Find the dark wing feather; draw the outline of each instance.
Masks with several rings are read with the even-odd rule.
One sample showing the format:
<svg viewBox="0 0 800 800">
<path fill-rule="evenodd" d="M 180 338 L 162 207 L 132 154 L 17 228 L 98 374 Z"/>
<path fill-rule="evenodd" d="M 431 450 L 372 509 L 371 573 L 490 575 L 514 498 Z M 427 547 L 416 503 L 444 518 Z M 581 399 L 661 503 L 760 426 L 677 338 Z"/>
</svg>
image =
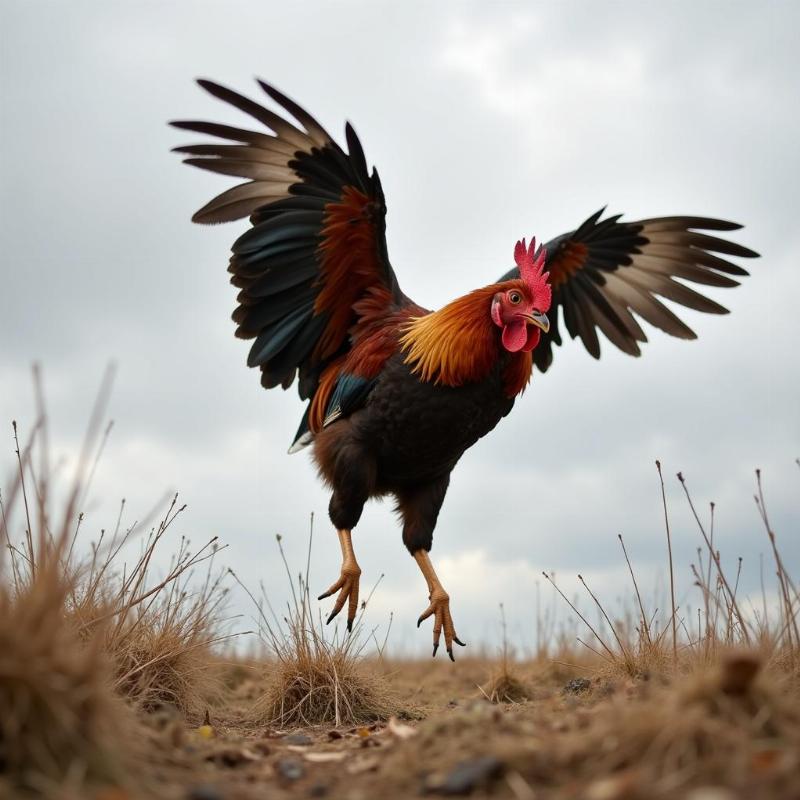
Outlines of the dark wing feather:
<svg viewBox="0 0 800 800">
<path fill-rule="evenodd" d="M 297 104 L 261 80 L 260 87 L 292 120 L 212 81 L 200 80 L 202 88 L 257 120 L 266 130 L 254 131 L 226 125 L 196 121 L 173 122 L 175 127 L 216 137 L 224 142 L 195 144 L 175 148 L 191 166 L 246 180 L 220 193 L 194 215 L 194 222 L 219 223 L 250 216 L 252 227 L 235 241 L 230 266 L 231 282 L 241 290 L 233 319 L 238 324 L 237 337 L 255 339 L 247 363 L 260 368 L 264 387 L 289 386 L 297 375 L 302 398 L 312 399 L 325 366 L 349 351 L 351 331 L 362 321 L 357 309 L 368 308 L 373 318 L 408 304 L 388 259 L 385 236 L 385 203 L 377 171 L 370 173 L 361 143 L 349 122 L 345 130 L 348 152 L 341 149 L 318 122 Z M 339 404 L 346 409 L 352 390 L 345 381 L 340 390 Z M 298 434 L 308 433 L 303 423 Z M 358 303 L 368 295 L 371 303 Z"/>
<path fill-rule="evenodd" d="M 553 360 L 553 345 L 560 345 L 559 307 L 563 315 L 563 322 L 572 338 L 579 337 L 594 358 L 601 356 L 597 328 L 618 348 L 631 355 L 640 355 L 640 344 L 647 340 L 634 314 L 671 335 L 687 339 L 697 338 L 695 333 L 657 298 L 661 297 L 689 308 L 715 314 L 725 314 L 728 310 L 678 280 L 709 286 L 734 287 L 739 282 L 730 276 L 746 276 L 748 271 L 718 255 L 746 258 L 757 257 L 757 253 L 737 243 L 706 233 L 735 231 L 741 228 L 739 224 L 711 218 L 688 216 L 667 217 L 623 222 L 618 214 L 602 220 L 602 209 L 585 220 L 574 232 L 559 236 L 547 244 L 547 265 L 553 290 L 550 332 L 543 335 L 533 354 L 536 367 L 544 372 Z M 520 277 L 516 267 L 504 275 L 501 280 Z"/>
</svg>

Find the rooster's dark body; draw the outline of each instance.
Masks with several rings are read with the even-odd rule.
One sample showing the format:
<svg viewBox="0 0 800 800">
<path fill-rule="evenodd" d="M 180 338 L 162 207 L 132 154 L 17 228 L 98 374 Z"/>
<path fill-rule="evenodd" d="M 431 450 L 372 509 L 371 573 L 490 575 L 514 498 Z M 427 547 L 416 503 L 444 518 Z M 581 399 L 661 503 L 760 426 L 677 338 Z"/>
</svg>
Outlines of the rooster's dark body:
<svg viewBox="0 0 800 800">
<path fill-rule="evenodd" d="M 492 429 L 512 408 L 515 401 L 504 394 L 501 363 L 484 380 L 459 387 L 447 387 L 419 381 L 399 353 L 389 358 L 364 406 L 344 420 L 323 430 L 315 439 L 315 456 L 323 476 L 333 489 L 330 510 L 331 521 L 339 529 L 352 529 L 358 523 L 365 501 L 370 497 L 390 494 L 396 496 L 403 519 L 403 541 L 412 554 L 421 548 L 430 551 L 434 526 L 449 483 L 450 473 L 464 452 Z"/>
</svg>

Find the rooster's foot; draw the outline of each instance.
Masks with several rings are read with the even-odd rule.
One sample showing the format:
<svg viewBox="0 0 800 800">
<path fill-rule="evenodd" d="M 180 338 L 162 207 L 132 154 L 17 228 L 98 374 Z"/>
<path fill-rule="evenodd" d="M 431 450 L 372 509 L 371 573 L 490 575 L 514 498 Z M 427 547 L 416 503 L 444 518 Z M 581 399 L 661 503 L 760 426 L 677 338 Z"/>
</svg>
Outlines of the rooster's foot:
<svg viewBox="0 0 800 800">
<path fill-rule="evenodd" d="M 454 642 L 462 647 L 467 645 L 457 637 L 449 608 L 449 595 L 442 589 L 437 587 L 430 596 L 430 604 L 418 619 L 418 628 L 423 621 L 434 615 L 433 641 L 433 657 L 435 657 L 440 643 L 440 634 L 444 631 L 446 649 L 451 661 L 455 661 L 453 647 Z"/>
<path fill-rule="evenodd" d="M 343 563 L 340 578 L 328 590 L 319 596 L 319 600 L 324 599 L 339 591 L 334 607 L 325 623 L 328 624 L 337 616 L 344 606 L 345 602 L 348 602 L 347 631 L 351 632 L 358 608 L 360 575 L 361 571 L 357 563 L 353 560 Z"/>
</svg>

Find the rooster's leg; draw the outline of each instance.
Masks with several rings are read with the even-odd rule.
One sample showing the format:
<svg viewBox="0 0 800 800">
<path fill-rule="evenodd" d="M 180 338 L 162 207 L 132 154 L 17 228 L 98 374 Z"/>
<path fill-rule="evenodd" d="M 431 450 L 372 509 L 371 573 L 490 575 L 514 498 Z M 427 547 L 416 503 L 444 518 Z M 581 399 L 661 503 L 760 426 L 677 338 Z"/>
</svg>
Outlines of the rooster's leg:
<svg viewBox="0 0 800 800">
<path fill-rule="evenodd" d="M 342 564 L 340 578 L 325 592 L 319 596 L 319 600 L 324 599 L 339 591 L 334 607 L 328 618 L 327 623 L 331 622 L 343 608 L 346 601 L 349 601 L 348 606 L 347 629 L 351 631 L 358 607 L 359 589 L 361 570 L 356 560 L 352 544 L 350 530 L 337 530 L 342 552 Z"/>
<path fill-rule="evenodd" d="M 449 596 L 442 586 L 434 569 L 427 550 L 419 549 L 413 555 L 428 585 L 430 604 L 418 619 L 418 626 L 430 616 L 434 616 L 433 641 L 433 656 L 435 656 L 439 646 L 441 632 L 444 630 L 446 649 L 451 660 L 455 661 L 453 653 L 453 642 L 465 646 L 457 637 L 449 608 Z"/>
</svg>

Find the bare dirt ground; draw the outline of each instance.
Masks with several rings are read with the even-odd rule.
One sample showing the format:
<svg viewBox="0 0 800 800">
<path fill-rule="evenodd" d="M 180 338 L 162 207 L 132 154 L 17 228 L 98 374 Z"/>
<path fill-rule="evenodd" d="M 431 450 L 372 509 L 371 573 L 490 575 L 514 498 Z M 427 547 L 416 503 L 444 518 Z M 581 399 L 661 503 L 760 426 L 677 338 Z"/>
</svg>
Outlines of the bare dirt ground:
<svg viewBox="0 0 800 800">
<path fill-rule="evenodd" d="M 800 711 L 795 690 L 779 689 L 756 657 L 729 655 L 717 666 L 671 683 L 646 676 L 631 679 L 575 670 L 548 662 L 514 666 L 516 702 L 491 703 L 486 697 L 499 687 L 496 663 L 466 657 L 455 664 L 441 660 L 369 665 L 386 677 L 399 712 L 389 720 L 345 726 L 326 725 L 283 729 L 247 721 L 268 677 L 269 668 L 233 667 L 227 673 L 228 689 L 222 703 L 210 712 L 211 730 L 186 720 L 167 706 L 153 713 L 150 722 L 159 752 L 153 775 L 169 794 L 194 800 L 319 797 L 359 800 L 433 796 L 531 798 L 692 798 L 696 800 L 800 797 Z"/>
</svg>

